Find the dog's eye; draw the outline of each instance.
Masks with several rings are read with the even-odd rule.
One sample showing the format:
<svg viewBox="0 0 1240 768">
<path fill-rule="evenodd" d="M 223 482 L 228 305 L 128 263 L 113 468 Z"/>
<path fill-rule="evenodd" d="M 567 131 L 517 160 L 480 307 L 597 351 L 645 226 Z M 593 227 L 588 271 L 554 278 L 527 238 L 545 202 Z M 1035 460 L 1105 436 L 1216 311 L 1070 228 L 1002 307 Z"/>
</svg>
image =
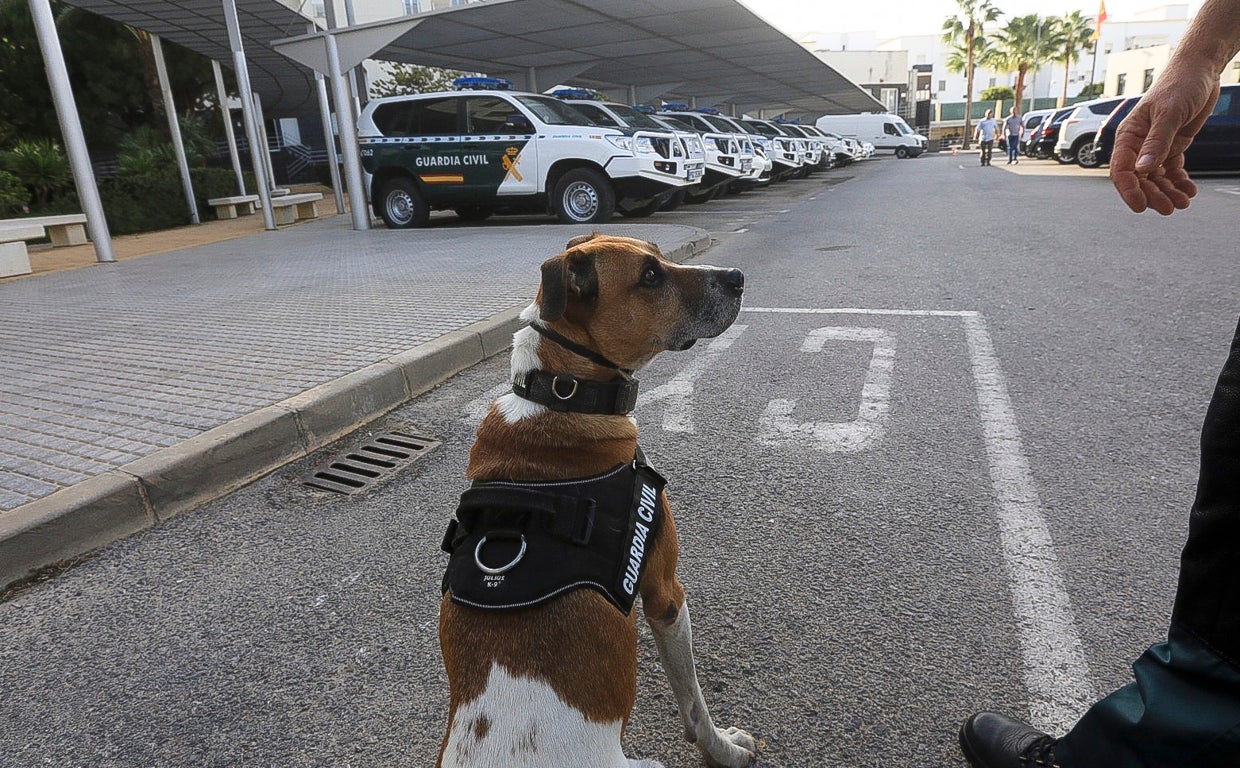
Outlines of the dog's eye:
<svg viewBox="0 0 1240 768">
<path fill-rule="evenodd" d="M 643 287 L 656 287 L 662 284 L 664 280 L 664 275 L 663 271 L 652 265 L 645 268 L 641 276 L 640 283 Z"/>
</svg>

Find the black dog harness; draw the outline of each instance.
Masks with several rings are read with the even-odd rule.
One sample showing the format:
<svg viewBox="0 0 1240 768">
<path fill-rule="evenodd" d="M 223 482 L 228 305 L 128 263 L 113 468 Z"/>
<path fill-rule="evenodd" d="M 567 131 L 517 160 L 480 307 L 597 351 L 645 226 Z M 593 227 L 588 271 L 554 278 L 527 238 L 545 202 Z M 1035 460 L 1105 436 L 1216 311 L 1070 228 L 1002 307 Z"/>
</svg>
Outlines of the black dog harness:
<svg viewBox="0 0 1240 768">
<path fill-rule="evenodd" d="M 477 481 L 463 493 L 454 519 L 450 522 L 442 547 L 451 555 L 441 588 L 458 604 L 490 610 L 517 609 L 539 605 L 569 591 L 585 587 L 597 590 L 626 615 L 631 611 L 650 549 L 662 523 L 664 478 L 647 464 L 639 447 L 635 460 L 596 476 L 562 481 L 536 482 Z"/>
</svg>

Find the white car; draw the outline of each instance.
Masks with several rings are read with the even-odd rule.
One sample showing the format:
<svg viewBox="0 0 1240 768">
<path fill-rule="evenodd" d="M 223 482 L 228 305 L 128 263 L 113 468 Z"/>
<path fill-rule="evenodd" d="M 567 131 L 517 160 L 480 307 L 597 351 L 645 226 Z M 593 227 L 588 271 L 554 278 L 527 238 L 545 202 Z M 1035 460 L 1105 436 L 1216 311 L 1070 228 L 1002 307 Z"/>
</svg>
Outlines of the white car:
<svg viewBox="0 0 1240 768">
<path fill-rule="evenodd" d="M 1098 131 L 1114 109 L 1122 103 L 1126 97 L 1109 97 L 1079 103 L 1061 125 L 1059 136 L 1054 148 L 1055 153 L 1065 162 L 1076 162 L 1085 168 L 1093 168 L 1099 165 L 1094 152 L 1094 140 Z"/>
</svg>

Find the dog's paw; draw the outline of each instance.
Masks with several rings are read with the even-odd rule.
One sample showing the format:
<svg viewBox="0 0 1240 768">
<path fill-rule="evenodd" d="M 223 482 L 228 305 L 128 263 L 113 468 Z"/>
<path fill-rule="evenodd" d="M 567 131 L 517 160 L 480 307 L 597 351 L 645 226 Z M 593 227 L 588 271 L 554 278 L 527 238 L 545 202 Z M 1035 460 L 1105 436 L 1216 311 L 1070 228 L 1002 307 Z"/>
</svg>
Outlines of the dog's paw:
<svg viewBox="0 0 1240 768">
<path fill-rule="evenodd" d="M 752 735 L 741 729 L 730 727 L 726 729 L 716 728 L 717 737 L 709 747 L 702 750 L 707 763 L 712 768 L 745 768 L 753 763 L 756 756 L 757 744 Z"/>
</svg>

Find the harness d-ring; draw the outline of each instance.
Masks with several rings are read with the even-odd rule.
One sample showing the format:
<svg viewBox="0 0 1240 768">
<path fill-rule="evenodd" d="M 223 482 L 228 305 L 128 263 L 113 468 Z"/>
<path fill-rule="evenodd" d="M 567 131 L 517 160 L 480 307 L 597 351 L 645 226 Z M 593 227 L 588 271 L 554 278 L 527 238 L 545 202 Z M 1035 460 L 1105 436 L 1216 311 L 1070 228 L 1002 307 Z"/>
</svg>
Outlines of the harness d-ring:
<svg viewBox="0 0 1240 768">
<path fill-rule="evenodd" d="M 558 389 L 559 376 L 552 378 L 551 387 L 551 393 L 557 398 L 562 401 L 567 401 L 573 398 L 578 390 L 579 382 L 576 378 L 571 378 L 572 384 L 572 390 L 566 395 L 561 395 Z"/>
<path fill-rule="evenodd" d="M 484 565 L 480 558 L 481 551 L 487 542 L 486 536 L 483 536 L 476 546 L 474 554 L 475 562 L 479 569 L 484 573 L 490 575 L 500 575 L 510 570 L 518 564 L 524 556 L 527 547 L 526 540 L 523 534 L 520 537 L 521 546 L 518 553 L 510 562 L 497 568 L 494 568 Z"/>
</svg>

